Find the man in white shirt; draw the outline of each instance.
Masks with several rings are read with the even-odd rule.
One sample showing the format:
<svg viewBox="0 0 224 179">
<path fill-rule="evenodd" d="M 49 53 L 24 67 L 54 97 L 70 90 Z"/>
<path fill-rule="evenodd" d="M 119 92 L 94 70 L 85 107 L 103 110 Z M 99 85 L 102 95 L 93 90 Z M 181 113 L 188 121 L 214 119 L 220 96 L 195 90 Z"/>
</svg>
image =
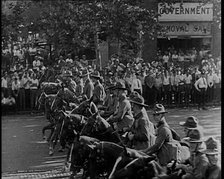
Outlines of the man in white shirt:
<svg viewBox="0 0 224 179">
<path fill-rule="evenodd" d="M 189 70 L 188 69 L 184 78 L 185 84 L 185 103 L 186 107 L 189 107 L 190 97 L 191 90 L 192 86 L 192 77 Z"/>
<path fill-rule="evenodd" d="M 31 113 L 31 115 L 36 106 L 38 91 L 39 81 L 36 77 L 36 75 L 34 72 L 33 76 L 30 81 L 30 99 Z"/>
<path fill-rule="evenodd" d="M 206 91 L 208 87 L 207 81 L 206 78 L 205 73 L 206 72 L 202 71 L 201 76 L 195 83 L 194 85 L 196 89 L 199 93 L 198 104 L 198 109 L 199 111 L 202 107 L 202 109 L 206 109 L 205 106 Z"/>
<path fill-rule="evenodd" d="M 7 89 L 8 87 L 6 78 L 7 74 L 7 71 L 5 74 L 1 79 L 1 88 L 4 95 L 5 96 L 9 95 L 7 93 Z"/>
<path fill-rule="evenodd" d="M 40 66 L 40 61 L 38 56 L 35 56 L 35 58 L 33 62 L 33 69 L 39 70 L 38 69 Z"/>
<path fill-rule="evenodd" d="M 139 93 L 141 96 L 142 94 L 142 86 L 141 82 L 139 78 L 139 74 L 137 73 L 136 72 L 133 76 L 133 80 L 131 86 L 131 92 L 135 91 Z"/>
<path fill-rule="evenodd" d="M 163 57 L 163 64 L 166 69 L 168 68 L 169 57 L 170 59 L 168 52 L 166 50 L 165 53 Z"/>
<path fill-rule="evenodd" d="M 213 75 L 214 89 L 214 97 L 213 104 L 214 104 L 219 102 L 221 98 L 220 99 L 221 85 L 221 78 L 219 77 L 219 73 L 217 69 Z"/>
<path fill-rule="evenodd" d="M 207 92 L 207 102 L 212 102 L 213 101 L 214 89 L 214 82 L 213 77 L 214 79 L 213 71 L 211 70 L 209 70 L 209 72 L 207 76 L 208 89 Z"/>
<path fill-rule="evenodd" d="M 71 54 L 68 54 L 66 61 L 65 59 L 66 63 L 72 64 L 73 63 L 73 59 L 71 58 Z"/>
</svg>

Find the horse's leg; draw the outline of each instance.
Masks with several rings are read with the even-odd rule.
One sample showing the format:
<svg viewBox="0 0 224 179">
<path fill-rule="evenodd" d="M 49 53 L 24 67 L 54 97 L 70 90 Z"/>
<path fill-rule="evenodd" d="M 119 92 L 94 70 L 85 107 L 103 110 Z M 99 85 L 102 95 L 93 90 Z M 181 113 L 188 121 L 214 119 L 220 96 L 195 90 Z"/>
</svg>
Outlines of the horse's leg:
<svg viewBox="0 0 224 179">
<path fill-rule="evenodd" d="M 50 138 L 49 143 L 49 155 L 53 155 L 54 151 L 54 146 L 55 148 L 54 142 L 57 137 L 56 129 L 54 127 L 53 129 L 53 133 Z"/>
<path fill-rule="evenodd" d="M 49 126 L 49 130 L 51 130 L 49 137 L 48 136 L 47 141 L 50 141 L 51 136 L 52 137 L 54 130 L 54 124 L 53 123 Z"/>
<path fill-rule="evenodd" d="M 47 136 L 46 138 L 45 131 L 51 129 L 50 126 L 52 124 L 47 124 L 49 125 L 44 126 L 42 130 L 42 135 L 44 140 L 46 140 Z"/>
</svg>

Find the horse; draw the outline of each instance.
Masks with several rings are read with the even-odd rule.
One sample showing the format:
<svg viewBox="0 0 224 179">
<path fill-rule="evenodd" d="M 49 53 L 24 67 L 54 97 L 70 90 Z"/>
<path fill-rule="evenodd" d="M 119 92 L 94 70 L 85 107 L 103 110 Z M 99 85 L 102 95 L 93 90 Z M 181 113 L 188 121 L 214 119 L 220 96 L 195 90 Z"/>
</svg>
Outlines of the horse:
<svg viewBox="0 0 224 179">
<path fill-rule="evenodd" d="M 86 123 L 83 128 L 80 134 L 81 135 L 85 135 L 96 138 L 103 141 L 108 141 L 117 143 L 121 143 L 122 142 L 119 135 L 113 128 L 105 119 L 100 116 L 99 111 L 92 115 L 92 116 L 88 118 Z"/>
<path fill-rule="evenodd" d="M 95 114 L 98 110 L 98 109 L 94 102 L 92 102 L 93 98 L 92 96 L 90 99 L 88 99 L 84 97 L 83 101 L 75 108 L 71 111 L 71 114 L 79 114 L 83 115 L 87 117 L 89 117 L 93 114 Z"/>
<path fill-rule="evenodd" d="M 70 115 L 65 112 L 62 110 L 61 110 L 57 112 L 57 117 L 58 115 L 59 119 L 56 124 L 55 124 L 53 133 L 51 138 L 49 142 L 49 155 L 53 155 L 55 146 L 56 146 L 58 139 L 59 139 L 62 146 L 65 147 L 67 141 L 70 144 L 72 144 L 72 142 L 78 131 L 79 133 L 85 124 L 87 119 L 83 116 L 78 114 L 73 115 L 75 114 Z"/>
<path fill-rule="evenodd" d="M 44 108 L 44 110 L 47 121 L 48 119 L 49 124 L 43 127 L 42 132 L 43 139 L 46 139 L 45 132 L 47 130 L 51 130 L 51 132 L 47 140 L 49 141 L 50 138 L 53 133 L 53 128 L 54 130 L 53 126 L 55 125 L 55 117 L 53 113 L 51 112 L 50 108 L 53 101 L 56 96 L 55 94 L 50 94 L 48 95 L 44 92 L 42 92 L 38 100 L 39 107 L 38 108 L 40 109 L 42 105 Z"/>
</svg>

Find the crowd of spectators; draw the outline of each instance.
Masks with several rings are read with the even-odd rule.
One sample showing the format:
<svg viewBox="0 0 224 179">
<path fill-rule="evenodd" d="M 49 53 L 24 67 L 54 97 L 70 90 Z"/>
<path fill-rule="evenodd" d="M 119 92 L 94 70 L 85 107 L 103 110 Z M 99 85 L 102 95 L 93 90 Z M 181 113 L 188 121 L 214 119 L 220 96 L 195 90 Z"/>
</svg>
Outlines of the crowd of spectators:
<svg viewBox="0 0 224 179">
<path fill-rule="evenodd" d="M 196 106 L 200 101 L 200 90 L 195 85 L 196 81 L 202 76 L 205 75 L 206 82 L 205 101 L 208 104 L 213 106 L 219 104 L 220 104 L 221 82 L 221 57 L 216 58 L 214 59 L 209 51 L 202 50 L 198 51 L 193 48 L 183 53 L 183 51 L 172 48 L 168 48 L 167 51 L 158 50 L 157 58 L 148 62 L 140 58 L 134 58 L 125 63 L 119 57 L 115 56 L 111 57 L 107 66 L 99 71 L 104 78 L 103 81 L 104 86 L 120 81 L 126 84 L 130 92 L 135 91 L 143 95 L 146 103 L 150 106 L 152 106 L 156 103 L 163 103 L 165 106 L 184 107 Z M 57 74 L 65 74 L 69 73 L 74 76 L 74 80 L 76 84 L 80 84 L 80 79 L 75 77 L 75 74 L 87 69 L 90 73 L 97 69 L 95 64 L 89 65 L 84 54 L 80 59 L 77 55 L 72 58 L 71 54 L 61 55 L 55 57 L 53 66 L 45 65 L 45 58 L 36 51 L 31 61 L 26 59 L 28 57 L 23 53 L 18 53 L 14 58 L 13 62 L 9 67 L 2 70 L 1 86 L 2 90 L 2 106 L 10 106 L 15 112 L 28 110 L 32 113 L 36 109 L 38 96 L 40 95 L 40 80 L 47 70 L 51 68 L 57 72 Z"/>
</svg>

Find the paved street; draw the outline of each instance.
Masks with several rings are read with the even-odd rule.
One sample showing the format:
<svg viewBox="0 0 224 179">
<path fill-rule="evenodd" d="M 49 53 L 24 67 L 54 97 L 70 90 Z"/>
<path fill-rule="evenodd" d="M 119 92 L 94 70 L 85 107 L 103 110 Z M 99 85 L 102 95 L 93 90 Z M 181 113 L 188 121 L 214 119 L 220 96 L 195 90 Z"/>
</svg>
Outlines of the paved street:
<svg viewBox="0 0 224 179">
<path fill-rule="evenodd" d="M 59 153 L 56 151 L 54 155 L 50 157 L 48 154 L 48 144 L 42 140 L 41 129 L 47 123 L 43 116 L 17 115 L 11 115 L 9 116 L 2 116 L 2 170 L 3 176 L 11 176 L 12 178 L 16 178 L 15 176 L 23 176 L 23 178 L 32 178 L 31 176 L 36 177 L 39 173 L 39 178 L 42 178 L 40 174 L 42 172 L 44 178 L 51 177 L 55 178 L 60 176 L 61 178 L 67 174 L 61 172 L 65 159 L 65 153 Z M 221 108 L 214 108 L 207 110 L 199 111 L 191 109 L 170 109 L 167 115 L 167 121 L 183 138 L 183 131 L 179 124 L 180 121 L 185 121 L 186 117 L 191 115 L 195 115 L 200 120 L 200 124 L 204 127 L 205 131 L 205 136 L 214 136 L 221 140 Z M 18 172 L 23 174 L 17 175 L 12 174 Z M 34 172 L 30 175 L 24 173 Z M 152 116 L 150 115 L 150 116 L 152 120 Z"/>
</svg>

